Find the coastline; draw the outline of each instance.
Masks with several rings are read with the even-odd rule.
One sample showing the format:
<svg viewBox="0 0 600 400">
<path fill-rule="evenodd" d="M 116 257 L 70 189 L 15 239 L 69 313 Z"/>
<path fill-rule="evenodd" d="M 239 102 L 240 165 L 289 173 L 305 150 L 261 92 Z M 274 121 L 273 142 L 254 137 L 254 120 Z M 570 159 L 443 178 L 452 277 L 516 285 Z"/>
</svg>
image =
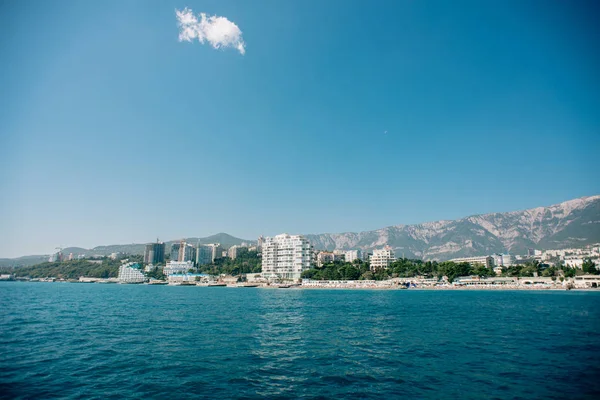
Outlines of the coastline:
<svg viewBox="0 0 600 400">
<path fill-rule="evenodd" d="M 423 286 L 407 287 L 403 285 L 389 285 L 379 284 L 362 285 L 337 283 L 327 282 L 329 283 L 305 285 L 300 284 L 280 287 L 272 285 L 260 284 L 256 286 L 251 286 L 247 288 L 277 290 L 356 290 L 411 291 L 573 291 L 600 292 L 600 288 L 592 288 L 556 286 L 515 285 L 457 285 Z M 107 282 L 94 282 L 37 280 L 33 281 L 19 280 L 2 280 L 1 282 L 42 283 L 91 283 L 104 284 Z M 210 287 L 207 285 L 159 285 L 147 284 L 143 286 L 181 286 Z M 224 288 L 242 288 L 242 286 L 221 286 Z"/>
</svg>

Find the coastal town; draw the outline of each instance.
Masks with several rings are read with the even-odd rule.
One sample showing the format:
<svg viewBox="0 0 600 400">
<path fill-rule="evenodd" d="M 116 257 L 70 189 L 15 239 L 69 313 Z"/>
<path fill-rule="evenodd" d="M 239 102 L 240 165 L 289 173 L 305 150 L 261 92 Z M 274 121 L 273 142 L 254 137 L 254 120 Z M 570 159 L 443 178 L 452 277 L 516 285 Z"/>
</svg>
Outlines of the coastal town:
<svg viewBox="0 0 600 400">
<path fill-rule="evenodd" d="M 67 278 L 59 276 L 29 277 L 14 273 L 0 274 L 0 280 L 87 283 L 110 283 L 210 287 L 309 289 L 426 289 L 446 290 L 468 289 L 552 289 L 559 290 L 582 289 L 595 289 L 600 287 L 600 269 L 596 269 L 600 255 L 600 244 L 576 248 L 553 250 L 529 249 L 526 255 L 496 254 L 452 259 L 441 263 L 414 261 L 396 257 L 395 250 L 388 246 L 365 252 L 358 249 L 332 250 L 316 250 L 305 236 L 284 234 L 271 237 L 259 237 L 256 243 L 243 243 L 226 248 L 218 243 L 194 244 L 183 241 L 173 243 L 168 249 L 165 243 L 158 240 L 145 246 L 143 257 L 140 261 L 130 259 L 126 254 L 111 253 L 110 258 L 120 262 L 117 276 L 107 277 L 82 276 Z M 257 268 L 231 273 L 207 273 L 205 268 L 225 260 L 232 261 L 249 255 L 257 260 Z M 49 262 L 68 262 L 74 259 L 73 253 L 66 256 L 59 251 L 49 257 Z M 415 265 L 422 267 L 407 273 L 407 269 Z M 327 272 L 336 269 L 343 270 L 341 274 Z M 94 263 L 99 261 L 91 257 L 87 262 Z M 77 259 L 86 259 L 80 255 Z"/>
</svg>

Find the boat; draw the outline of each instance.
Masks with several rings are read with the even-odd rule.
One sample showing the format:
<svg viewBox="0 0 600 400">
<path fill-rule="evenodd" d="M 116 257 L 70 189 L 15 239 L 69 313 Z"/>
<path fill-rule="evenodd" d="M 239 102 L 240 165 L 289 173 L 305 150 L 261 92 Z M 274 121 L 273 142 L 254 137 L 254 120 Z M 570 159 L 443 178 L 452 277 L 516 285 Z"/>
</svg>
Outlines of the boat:
<svg viewBox="0 0 600 400">
<path fill-rule="evenodd" d="M 149 285 L 167 285 L 168 283 L 168 282 L 161 280 L 152 280 L 147 283 Z"/>
<path fill-rule="evenodd" d="M 208 287 L 225 287 L 228 285 L 224 283 L 220 283 L 216 282 L 218 283 L 210 283 L 209 282 Z"/>
<path fill-rule="evenodd" d="M 244 288 L 254 288 L 259 286 L 259 284 L 246 283 L 244 284 L 238 284 L 237 287 Z"/>
</svg>

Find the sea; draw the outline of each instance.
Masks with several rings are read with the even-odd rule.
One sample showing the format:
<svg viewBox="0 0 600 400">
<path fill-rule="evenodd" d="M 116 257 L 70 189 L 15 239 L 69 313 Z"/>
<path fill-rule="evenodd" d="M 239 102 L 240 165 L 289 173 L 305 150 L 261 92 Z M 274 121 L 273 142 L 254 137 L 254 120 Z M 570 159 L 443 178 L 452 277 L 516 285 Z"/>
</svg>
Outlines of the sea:
<svg viewBox="0 0 600 400">
<path fill-rule="evenodd" d="M 600 398 L 600 291 L 455 291 L 407 290 L 316 290 L 52 283 L 0 282 L 0 398 L 98 398 L 182 399 L 193 398 L 408 398 L 431 399 Z"/>
</svg>

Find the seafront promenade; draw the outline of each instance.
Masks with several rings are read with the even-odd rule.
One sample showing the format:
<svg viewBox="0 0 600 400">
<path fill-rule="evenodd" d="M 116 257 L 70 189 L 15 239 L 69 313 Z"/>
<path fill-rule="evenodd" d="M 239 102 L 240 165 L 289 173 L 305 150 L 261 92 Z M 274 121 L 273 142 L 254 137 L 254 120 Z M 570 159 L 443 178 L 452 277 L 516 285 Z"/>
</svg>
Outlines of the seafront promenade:
<svg viewBox="0 0 600 400">
<path fill-rule="evenodd" d="M 372 280 L 314 280 L 304 279 L 300 282 L 293 283 L 273 282 L 225 282 L 218 280 L 207 282 L 172 282 L 155 280 L 138 284 L 154 286 L 160 285 L 179 286 L 238 288 L 250 288 L 300 290 L 391 290 L 461 291 L 465 290 L 469 291 L 486 290 L 498 291 L 505 290 L 553 290 L 557 291 L 570 290 L 600 290 L 600 276 L 587 275 L 561 281 L 544 280 L 529 278 L 504 278 L 488 279 L 473 277 L 462 277 L 451 283 L 444 281 L 434 281 L 430 279 L 408 279 L 398 278 L 380 281 Z M 43 279 L 17 279 L 21 282 L 106 284 L 127 284 L 113 278 L 103 279 L 82 277 L 78 280 L 65 280 L 49 278 Z"/>
</svg>

